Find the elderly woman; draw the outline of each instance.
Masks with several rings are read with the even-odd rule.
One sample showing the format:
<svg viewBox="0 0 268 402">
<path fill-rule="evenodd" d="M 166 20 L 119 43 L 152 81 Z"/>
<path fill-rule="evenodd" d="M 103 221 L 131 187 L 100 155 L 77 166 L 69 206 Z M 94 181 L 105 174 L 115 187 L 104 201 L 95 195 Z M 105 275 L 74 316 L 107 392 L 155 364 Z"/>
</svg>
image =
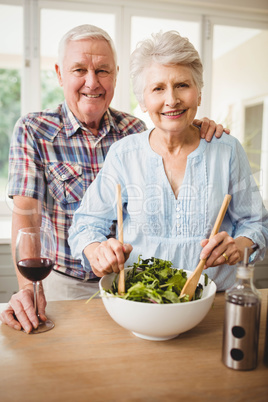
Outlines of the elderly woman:
<svg viewBox="0 0 268 402">
<path fill-rule="evenodd" d="M 137 261 L 139 254 L 144 258 L 156 257 L 172 261 L 174 267 L 194 270 L 200 258 L 207 258 L 207 275 L 215 281 L 219 290 L 224 290 L 233 283 L 236 271 L 233 266 L 243 259 L 244 249 L 257 242 L 259 249 L 250 256 L 251 263 L 263 257 L 268 239 L 268 215 L 263 206 L 260 194 L 252 177 L 247 158 L 240 144 L 236 139 L 224 134 L 221 139 L 208 142 L 200 138 L 200 130 L 192 124 L 201 101 L 202 77 L 202 65 L 198 53 L 190 42 L 174 31 L 157 34 L 139 44 L 131 58 L 131 69 L 134 92 L 143 110 L 148 112 L 155 127 L 142 133 L 122 139 L 111 147 L 102 170 L 87 191 L 80 207 L 75 214 L 69 240 L 73 256 L 81 259 L 86 269 L 92 269 L 97 276 L 119 271 L 119 266 L 128 259 L 128 266 Z M 114 238 L 107 239 L 112 222 L 116 219 L 116 183 L 121 183 L 124 223 L 124 245 Z M 233 196 L 219 233 L 207 241 L 224 197 L 228 193 Z"/>
</svg>

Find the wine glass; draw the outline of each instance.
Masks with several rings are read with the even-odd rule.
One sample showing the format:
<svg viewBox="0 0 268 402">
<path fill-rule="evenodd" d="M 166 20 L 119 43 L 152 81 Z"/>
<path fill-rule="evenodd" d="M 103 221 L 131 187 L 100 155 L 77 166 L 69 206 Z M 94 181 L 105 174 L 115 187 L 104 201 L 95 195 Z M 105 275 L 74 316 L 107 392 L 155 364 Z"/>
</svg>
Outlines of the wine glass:
<svg viewBox="0 0 268 402">
<path fill-rule="evenodd" d="M 38 305 L 39 283 L 49 275 L 54 265 L 56 252 L 55 244 L 53 234 L 51 229 L 40 227 L 29 227 L 20 229 L 18 232 L 16 244 L 16 263 L 19 271 L 24 277 L 33 282 L 34 298 L 34 307 L 38 318 Z M 30 334 L 36 334 L 48 331 L 54 327 L 54 323 L 48 319 L 44 321 L 39 320 L 39 324 L 37 328 L 32 330 Z"/>
</svg>

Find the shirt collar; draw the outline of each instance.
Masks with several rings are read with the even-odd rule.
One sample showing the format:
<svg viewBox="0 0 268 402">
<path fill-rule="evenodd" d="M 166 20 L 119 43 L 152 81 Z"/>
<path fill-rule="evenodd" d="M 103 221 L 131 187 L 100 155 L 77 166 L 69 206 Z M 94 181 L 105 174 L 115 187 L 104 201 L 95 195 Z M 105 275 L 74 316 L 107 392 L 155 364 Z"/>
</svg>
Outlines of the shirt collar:
<svg viewBox="0 0 268 402">
<path fill-rule="evenodd" d="M 97 136 L 93 136 L 89 129 L 83 126 L 81 123 L 72 112 L 67 105 L 66 101 L 64 101 L 62 109 L 63 113 L 64 125 L 66 132 L 67 137 L 70 137 L 75 134 L 78 130 L 82 130 L 88 134 L 94 137 L 96 142 L 97 143 L 110 132 L 112 127 L 118 134 L 120 131 L 118 126 L 112 116 L 110 109 L 106 111 L 101 121 L 99 131 Z"/>
</svg>

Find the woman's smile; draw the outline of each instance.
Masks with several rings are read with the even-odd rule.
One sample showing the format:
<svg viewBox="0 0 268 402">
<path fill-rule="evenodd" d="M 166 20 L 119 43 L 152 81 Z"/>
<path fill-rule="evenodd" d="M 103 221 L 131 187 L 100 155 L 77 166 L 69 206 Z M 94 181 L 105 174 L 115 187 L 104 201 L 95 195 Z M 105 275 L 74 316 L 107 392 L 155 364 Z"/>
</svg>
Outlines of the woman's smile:
<svg viewBox="0 0 268 402">
<path fill-rule="evenodd" d="M 182 110 L 179 110 L 166 112 L 160 113 L 164 116 L 168 118 L 174 119 L 179 118 L 186 112 L 186 109 Z"/>
</svg>

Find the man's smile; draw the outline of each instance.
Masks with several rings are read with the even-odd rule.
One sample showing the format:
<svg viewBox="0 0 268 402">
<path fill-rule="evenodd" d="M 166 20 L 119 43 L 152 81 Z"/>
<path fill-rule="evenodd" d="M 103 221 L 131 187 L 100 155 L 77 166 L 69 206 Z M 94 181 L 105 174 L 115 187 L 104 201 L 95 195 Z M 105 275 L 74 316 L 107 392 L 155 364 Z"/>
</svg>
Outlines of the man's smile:
<svg viewBox="0 0 268 402">
<path fill-rule="evenodd" d="M 101 94 L 83 94 L 85 93 L 81 94 L 86 97 L 91 99 L 92 98 L 98 98 L 102 96 Z"/>
</svg>

